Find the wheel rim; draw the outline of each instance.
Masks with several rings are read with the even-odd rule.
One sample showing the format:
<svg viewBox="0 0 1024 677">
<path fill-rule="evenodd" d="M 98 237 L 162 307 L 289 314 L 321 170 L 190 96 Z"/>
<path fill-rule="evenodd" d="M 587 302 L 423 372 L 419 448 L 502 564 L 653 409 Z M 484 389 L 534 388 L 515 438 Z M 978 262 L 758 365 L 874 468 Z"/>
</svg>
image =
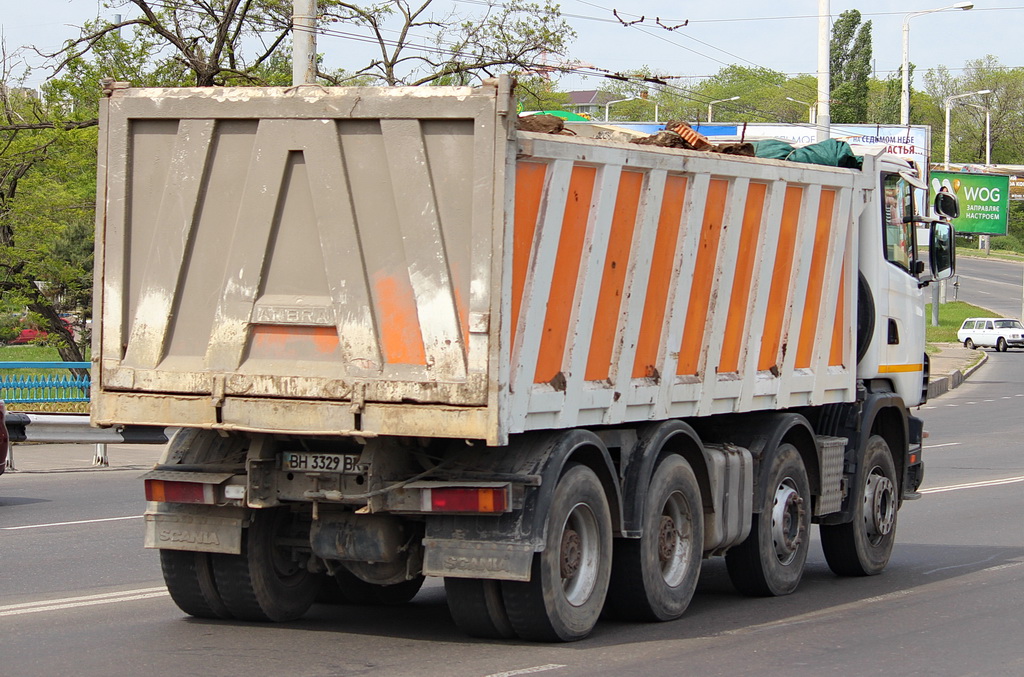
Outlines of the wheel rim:
<svg viewBox="0 0 1024 677">
<path fill-rule="evenodd" d="M 563 525 L 560 546 L 559 563 L 563 594 L 570 604 L 579 607 L 588 601 L 596 586 L 599 572 L 601 551 L 597 519 L 590 507 L 583 503 L 578 503 L 572 508 Z"/>
<path fill-rule="evenodd" d="M 881 469 L 876 466 L 869 475 L 866 482 L 864 498 L 864 515 L 867 537 L 875 545 L 891 532 L 894 525 L 896 512 L 895 489 L 891 480 L 882 473 Z"/>
<path fill-rule="evenodd" d="M 800 496 L 793 479 L 788 477 L 777 486 L 771 515 L 772 519 L 771 531 L 776 555 L 781 564 L 788 565 L 796 558 L 804 538 L 804 522 L 805 510 L 804 501 Z"/>
<path fill-rule="evenodd" d="M 667 500 L 661 516 L 658 534 L 658 555 L 663 579 L 669 587 L 676 587 L 682 583 L 687 574 L 689 558 L 692 547 L 692 523 L 685 499 L 679 492 L 674 492 Z"/>
</svg>

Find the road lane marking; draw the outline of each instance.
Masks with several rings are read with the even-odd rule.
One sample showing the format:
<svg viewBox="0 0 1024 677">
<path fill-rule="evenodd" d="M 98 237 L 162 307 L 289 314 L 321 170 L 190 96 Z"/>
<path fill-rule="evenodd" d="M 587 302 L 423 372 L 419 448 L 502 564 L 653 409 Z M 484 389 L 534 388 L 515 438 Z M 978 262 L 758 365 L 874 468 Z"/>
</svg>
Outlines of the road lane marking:
<svg viewBox="0 0 1024 677">
<path fill-rule="evenodd" d="M 927 449 L 932 449 L 945 447 L 956 446 L 964 444 L 960 442 L 952 442 L 950 443 L 945 443 L 933 445 L 926 445 L 922 448 Z"/>
<path fill-rule="evenodd" d="M 929 595 L 935 590 L 953 586 L 958 587 L 980 580 L 984 581 L 987 576 L 993 573 L 1021 566 L 1024 562 L 1017 561 L 1002 564 L 954 577 L 924 584 L 913 588 L 905 589 L 809 612 L 788 618 L 744 627 L 718 633 L 714 636 L 736 636 L 757 633 L 821 620 L 859 610 L 881 603 L 891 602 L 907 597 Z"/>
<path fill-rule="evenodd" d="M 549 664 L 544 665 L 490 674 L 485 677 L 513 677 L 519 675 L 539 673 L 566 667 L 565 665 L 557 664 Z"/>
<path fill-rule="evenodd" d="M 159 597 L 170 596 L 166 588 L 158 587 L 67 598 L 15 604 L 0 606 L 0 617 L 10 616 L 91 606 L 118 603 Z"/>
<path fill-rule="evenodd" d="M 1024 476 L 1013 477 L 995 480 L 991 480 L 968 483 L 923 489 L 919 489 L 919 493 L 925 494 L 932 493 L 938 493 L 968 489 L 1005 485 L 1024 482 Z"/>
<path fill-rule="evenodd" d="M 100 518 L 88 520 L 71 521 L 28 525 L 9 527 L 0 527 L 0 530 L 20 530 L 73 525 L 99 523 L 104 522 L 119 521 L 137 519 L 142 519 L 143 515 L 134 515 L 130 516 L 109 518 Z"/>
</svg>

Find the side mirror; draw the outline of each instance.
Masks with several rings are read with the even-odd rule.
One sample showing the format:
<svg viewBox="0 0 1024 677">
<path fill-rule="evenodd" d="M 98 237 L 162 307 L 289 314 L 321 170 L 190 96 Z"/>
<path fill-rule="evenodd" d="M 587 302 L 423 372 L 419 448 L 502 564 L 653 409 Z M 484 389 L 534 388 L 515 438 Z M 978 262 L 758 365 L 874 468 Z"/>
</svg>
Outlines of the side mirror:
<svg viewBox="0 0 1024 677">
<path fill-rule="evenodd" d="M 955 273 L 955 233 L 953 228 L 949 223 L 939 222 L 931 224 L 930 231 L 930 241 L 929 252 L 930 264 L 933 280 L 947 279 Z M 954 201 L 954 208 L 956 198 L 951 196 Z"/>
<path fill-rule="evenodd" d="M 936 214 L 947 219 L 956 219 L 959 215 L 959 207 L 958 200 L 955 194 L 948 192 L 940 192 L 935 194 L 934 205 L 934 210 Z"/>
</svg>

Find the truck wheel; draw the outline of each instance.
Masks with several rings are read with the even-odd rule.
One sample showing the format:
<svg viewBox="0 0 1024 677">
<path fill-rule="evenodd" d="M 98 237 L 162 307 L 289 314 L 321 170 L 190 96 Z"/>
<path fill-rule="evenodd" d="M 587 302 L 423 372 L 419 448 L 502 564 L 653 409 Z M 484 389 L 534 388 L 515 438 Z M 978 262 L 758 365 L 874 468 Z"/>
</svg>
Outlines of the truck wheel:
<svg viewBox="0 0 1024 677">
<path fill-rule="evenodd" d="M 802 458 L 796 448 L 789 444 L 781 444 L 770 461 L 765 502 L 761 512 L 753 515 L 750 533 L 746 540 L 726 553 L 727 570 L 734 585 L 741 593 L 752 596 L 779 596 L 793 593 L 800 582 L 809 548 L 810 500 L 809 482 Z"/>
<path fill-rule="evenodd" d="M 182 611 L 194 617 L 216 619 L 230 618 L 231 614 L 223 602 L 216 587 L 210 553 L 161 549 L 159 553 L 163 576 L 171 598 Z"/>
<path fill-rule="evenodd" d="M 868 441 L 864 457 L 864 471 L 853 498 L 856 502 L 853 521 L 845 524 L 820 526 L 821 541 L 827 563 L 833 572 L 842 576 L 855 576 L 876 575 L 883 571 L 889 560 L 894 545 L 898 503 L 898 495 L 895 468 L 889 447 L 881 436 L 872 436 Z"/>
<path fill-rule="evenodd" d="M 389 585 L 374 584 L 362 580 L 343 567 L 339 567 L 332 576 L 324 576 L 323 586 L 316 600 L 326 603 L 364 605 L 400 605 L 411 601 L 418 593 L 424 582 L 424 577 L 420 575 L 406 581 Z"/>
<path fill-rule="evenodd" d="M 687 607 L 696 588 L 702 559 L 703 541 L 703 512 L 697 480 L 689 464 L 681 456 L 671 455 L 658 464 L 648 488 L 640 539 L 620 539 L 615 543 L 611 581 L 608 600 L 609 608 L 619 617 L 630 620 L 665 621 L 680 617 Z"/>
<path fill-rule="evenodd" d="M 318 577 L 294 559 L 290 548 L 277 546 L 276 539 L 290 536 L 292 521 L 289 511 L 285 509 L 261 509 L 254 512 L 252 523 L 243 534 L 241 555 L 218 554 L 213 557 L 213 567 L 217 586 L 226 607 L 236 619 L 251 621 L 289 621 L 302 616 L 312 604 L 317 594 L 320 582 Z"/>
<path fill-rule="evenodd" d="M 516 633 L 510 621 L 502 598 L 501 583 L 495 580 L 455 578 L 444 578 L 444 584 L 450 613 L 457 626 L 469 636 L 488 639 L 509 639 L 515 637 Z"/>
<path fill-rule="evenodd" d="M 998 352 L 1007 352 L 1007 348 L 1008 348 L 1006 340 L 1003 337 L 999 337 L 997 343 L 996 347 Z"/>
<path fill-rule="evenodd" d="M 967 349 L 971 350 L 975 349 L 975 345 L 972 339 L 968 338 L 964 341 L 964 347 Z"/>
<path fill-rule="evenodd" d="M 607 498 L 596 474 L 586 466 L 571 463 L 555 487 L 553 500 L 548 515 L 545 550 L 535 554 L 529 582 L 503 581 L 501 586 L 506 610 L 513 628 L 522 639 L 540 641 L 574 641 L 587 637 L 596 624 L 606 598 L 611 568 L 611 518 Z"/>
</svg>

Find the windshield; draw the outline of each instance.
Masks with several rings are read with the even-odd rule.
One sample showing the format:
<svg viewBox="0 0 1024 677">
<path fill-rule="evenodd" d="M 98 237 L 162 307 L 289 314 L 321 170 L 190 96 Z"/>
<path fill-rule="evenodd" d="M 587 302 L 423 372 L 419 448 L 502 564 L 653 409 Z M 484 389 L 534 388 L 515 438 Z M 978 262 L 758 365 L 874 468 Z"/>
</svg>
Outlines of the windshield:
<svg viewBox="0 0 1024 677">
<path fill-rule="evenodd" d="M 995 327 L 998 329 L 1023 329 L 1021 322 L 1017 320 L 997 320 L 995 323 Z"/>
<path fill-rule="evenodd" d="M 883 186 L 884 201 L 883 210 L 884 238 L 885 257 L 891 263 L 903 269 L 907 272 L 911 272 L 911 263 L 914 258 L 914 227 L 913 220 L 915 213 L 913 187 L 898 174 L 885 175 Z"/>
</svg>

